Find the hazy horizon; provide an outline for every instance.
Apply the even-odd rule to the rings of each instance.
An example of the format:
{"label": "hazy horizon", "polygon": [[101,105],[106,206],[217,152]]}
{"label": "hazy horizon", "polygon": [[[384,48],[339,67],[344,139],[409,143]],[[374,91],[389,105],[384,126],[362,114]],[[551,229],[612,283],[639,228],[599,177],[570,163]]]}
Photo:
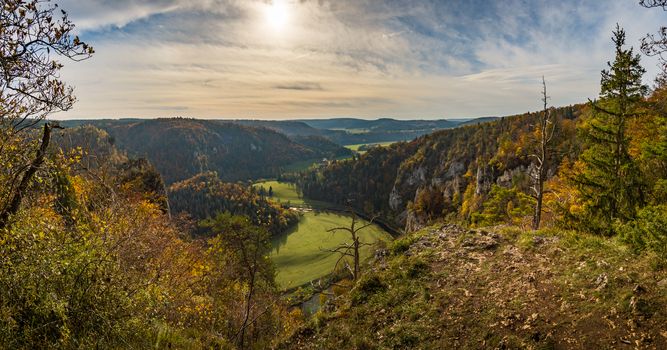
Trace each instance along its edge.
{"label": "hazy horizon", "polygon": [[504,117],[502,116],[490,116],[468,117],[438,118],[405,118],[377,117],[365,117],[342,116],[320,117],[308,118],[310,117],[297,118],[267,119],[247,117],[248,118],[236,118],[232,117],[226,118],[217,118],[213,117],[203,118],[195,116],[179,116],[178,115],[163,117],[159,116],[153,117],[116,117],[80,118],[68,118],[50,117],[49,120],[66,121],[80,121],[103,120],[145,120],[182,118],[187,119],[209,120],[232,121],[246,120],[251,121],[300,121],[323,120],[348,119],[354,119],[370,121],[375,121],[384,119],[388,119],[400,121],[434,121],[438,120],[457,121],[468,121],[478,119]]}
{"label": "hazy horizon", "polygon": [[[80,63],[66,62],[61,78],[74,87],[78,100],[71,111],[54,115],[54,119],[99,119],[181,117],[211,119],[316,119],[346,117],[365,119],[467,119],[488,116],[512,115],[540,109],[541,77],[546,76],[552,106],[573,105],[598,96],[600,72],[613,57],[612,31],[618,22],[628,33],[627,43],[637,49],[641,37],[658,29],[665,12],[645,9],[632,0],[596,1],[508,1],[491,3],[484,1],[334,1],[151,0],[147,1],[64,0],[55,2],[70,15],[82,39],[93,46],[97,53],[89,60]],[[642,64],[649,71],[645,79],[649,84],[658,70],[655,59],[642,57]]]}

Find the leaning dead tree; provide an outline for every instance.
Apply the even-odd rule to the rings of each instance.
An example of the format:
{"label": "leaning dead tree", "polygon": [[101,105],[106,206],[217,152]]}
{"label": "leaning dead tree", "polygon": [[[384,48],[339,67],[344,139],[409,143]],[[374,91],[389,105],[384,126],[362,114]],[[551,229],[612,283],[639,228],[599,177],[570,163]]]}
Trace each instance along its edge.
{"label": "leaning dead tree", "polygon": [[550,146],[556,131],[556,125],[554,115],[548,107],[548,98],[546,84],[544,77],[542,77],[543,88],[542,93],[543,111],[538,114],[538,120],[535,126],[536,144],[536,152],[530,155],[535,160],[534,165],[535,167],[531,174],[533,184],[531,188],[532,194],[536,201],[533,217],[532,228],[536,230],[539,229],[542,213],[544,191],[544,184],[548,175],[547,172],[549,166]]}
{"label": "leaning dead tree", "polygon": [[[371,243],[363,242],[361,241],[360,232],[373,224],[375,217],[372,218],[368,223],[358,226],[359,222],[356,213],[350,207],[349,211],[352,217],[351,223],[349,227],[339,226],[326,231],[331,233],[346,232],[349,236],[350,240],[331,249],[324,249],[326,251],[340,255],[334,267],[334,272],[342,262],[351,274],[353,280],[358,280],[360,269],[360,248],[364,246],[371,246]],[[353,261],[351,266],[349,262],[350,258]]]}
{"label": "leaning dead tree", "polygon": [[75,61],[88,59],[94,52],[92,48],[73,35],[74,26],[67,16],[66,12],[58,9],[57,5],[52,5],[49,0],[3,0],[0,6],[0,170],[0,229],[7,227],[9,218],[16,213],[38,169],[42,166],[53,126],[48,124],[43,127],[41,138],[33,127],[39,123],[51,113],[69,110],[75,101],[72,89],[60,80],[59,72],[63,65],[56,59],[62,57]]}

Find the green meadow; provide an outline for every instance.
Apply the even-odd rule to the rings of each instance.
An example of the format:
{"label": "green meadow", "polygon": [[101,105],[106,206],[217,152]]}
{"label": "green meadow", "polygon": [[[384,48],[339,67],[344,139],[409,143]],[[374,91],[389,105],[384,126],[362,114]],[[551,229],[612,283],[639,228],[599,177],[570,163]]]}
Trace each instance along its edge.
{"label": "green meadow", "polygon": [[397,141],[392,141],[388,142],[370,143],[368,143],[356,144],[343,146],[351,150],[362,154],[366,152],[367,151],[359,150],[360,147],[365,146],[374,146],[385,147],[390,145],[396,142]]}
{"label": "green meadow", "polygon": [[[349,233],[342,231],[334,233],[326,232],[332,228],[342,226],[349,226],[351,222],[351,216],[330,212],[320,212],[310,211],[304,213],[297,226],[291,231],[273,240],[274,249],[271,256],[277,268],[277,274],[276,279],[281,289],[287,289],[299,286],[326,275],[332,272],[339,255],[324,251],[335,247],[342,243],[350,242]],[[364,243],[372,243],[382,240],[387,242],[391,241],[391,236],[375,224],[359,232]],[[362,258],[366,260],[372,253],[373,247],[365,245],[362,249]]]}
{"label": "green meadow", "polygon": [[[323,210],[311,210],[311,208],[321,209],[337,207],[329,203],[305,199],[299,196],[293,184],[275,181],[264,181],[253,185],[257,187],[264,187],[267,192],[270,186],[273,190],[273,200],[282,203],[289,201],[292,206],[307,208],[303,213],[297,226],[288,232],[272,240],[274,248],[271,257],[277,268],[277,274],[276,279],[281,289],[296,287],[327,275],[331,273],[339,256],[325,251],[350,240],[348,233],[342,231],[335,233],[326,232],[332,228],[350,225],[352,219],[349,215]],[[391,236],[377,225],[372,225],[360,232],[363,243],[373,243],[379,240],[391,241]],[[362,249],[362,258],[365,259],[371,255],[373,247],[365,245]],[[368,222],[360,220],[363,224]]]}
{"label": "green meadow", "polygon": [[263,187],[267,192],[271,188],[273,192],[273,199],[278,202],[282,203],[289,202],[293,205],[298,206],[306,204],[303,199],[297,192],[294,184],[275,181],[265,181],[263,182],[256,183],[252,185],[257,188]]}
{"label": "green meadow", "polygon": [[275,181],[264,181],[253,184],[253,186],[257,188],[262,187],[268,192],[270,187],[273,191],[273,195],[272,199],[277,202],[283,204],[289,202],[290,205],[296,207],[303,207],[324,209],[329,208],[336,207],[335,205],[320,201],[305,199],[297,193],[296,187],[294,184]]}

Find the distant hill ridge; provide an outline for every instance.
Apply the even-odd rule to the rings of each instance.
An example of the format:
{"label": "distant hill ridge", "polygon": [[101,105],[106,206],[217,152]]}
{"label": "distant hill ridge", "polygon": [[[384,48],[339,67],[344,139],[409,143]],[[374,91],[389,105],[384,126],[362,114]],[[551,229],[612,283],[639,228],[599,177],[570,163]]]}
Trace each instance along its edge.
{"label": "distant hill ridge", "polygon": [[246,125],[266,127],[280,132],[290,136],[310,136],[315,135],[325,137],[336,143],[343,145],[384,142],[407,141],[439,130],[455,128],[459,126],[494,121],[498,117],[484,117],[482,118],[448,120],[444,119],[434,120],[401,120],[385,118],[370,120],[355,118],[307,119],[285,121],[265,120],[234,120],[230,122]]}
{"label": "distant hill ridge", "polygon": [[[160,119],[76,120],[62,122],[63,126],[69,127],[91,125],[106,131],[118,147],[133,156],[144,157],[151,161],[160,172],[167,183],[177,182],[206,171],[216,171],[224,181],[236,181],[279,176],[287,165],[310,159],[333,158],[350,155],[350,151],[340,145],[411,140],[417,137],[439,130],[451,128],[475,121],[421,120],[398,120],[386,118],[371,120],[347,118],[296,120],[216,120],[181,118],[158,118]],[[496,118],[484,118],[479,121],[488,121]]]}
{"label": "distant hill ridge", "polygon": [[[460,126],[487,122],[499,119],[495,117],[482,117],[480,118],[465,119],[411,120],[400,120],[389,118],[383,118],[372,120],[352,118],[309,119],[291,120],[276,120],[242,119],[228,120],[196,119],[214,123],[231,123],[251,127],[261,127],[276,131],[290,137],[301,136],[319,136],[324,137],[337,144],[344,145],[385,142],[406,141],[440,130],[454,128]],[[91,124],[101,128],[116,127],[121,124],[130,124],[145,121],[145,119],[130,119],[76,120],[62,122],[66,125],[71,126]]]}
{"label": "distant hill ridge", "polygon": [[[173,118],[169,119],[137,120],[104,120],[86,122],[106,131],[118,147],[135,156],[144,157],[151,161],[161,173],[167,183],[177,182],[206,171],[216,171],[224,181],[234,181],[278,176],[286,165],[303,160],[345,155],[351,152],[326,139],[315,135],[300,143],[279,132],[268,128],[247,126],[225,121]],[[66,126],[87,124],[81,121],[65,122]]]}

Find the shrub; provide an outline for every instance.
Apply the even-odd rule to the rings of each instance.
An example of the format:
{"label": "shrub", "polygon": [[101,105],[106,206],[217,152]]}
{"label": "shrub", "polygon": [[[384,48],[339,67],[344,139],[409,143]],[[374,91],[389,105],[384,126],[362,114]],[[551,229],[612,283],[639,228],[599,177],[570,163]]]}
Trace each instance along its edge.
{"label": "shrub", "polygon": [[369,276],[371,277],[366,277],[359,281],[356,287],[352,292],[351,297],[351,302],[353,306],[359,305],[366,302],[373,295],[386,290],[386,285],[382,282],[378,276]]}
{"label": "shrub", "polygon": [[661,259],[667,259],[667,205],[657,205],[655,206],[648,206],[642,209],[638,214],[636,219],[632,221],[617,227],[617,231],[620,233],[623,240],[628,243],[638,252],[644,250],[654,251]]}
{"label": "shrub", "polygon": [[490,226],[503,223],[514,224],[520,223],[522,218],[531,215],[533,208],[533,200],[528,196],[515,187],[508,189],[497,185],[493,185],[488,198],[483,204],[484,210],[480,213],[474,213],[471,218],[472,223],[478,227]]}
{"label": "shrub", "polygon": [[411,262],[410,263],[406,272],[407,277],[410,278],[417,278],[425,274],[430,270],[430,266],[425,262],[419,259],[416,260]]}
{"label": "shrub", "polygon": [[401,238],[394,241],[391,246],[390,250],[391,250],[392,255],[398,255],[403,253],[407,251],[410,247],[414,240],[412,237],[408,236],[408,237]]}

